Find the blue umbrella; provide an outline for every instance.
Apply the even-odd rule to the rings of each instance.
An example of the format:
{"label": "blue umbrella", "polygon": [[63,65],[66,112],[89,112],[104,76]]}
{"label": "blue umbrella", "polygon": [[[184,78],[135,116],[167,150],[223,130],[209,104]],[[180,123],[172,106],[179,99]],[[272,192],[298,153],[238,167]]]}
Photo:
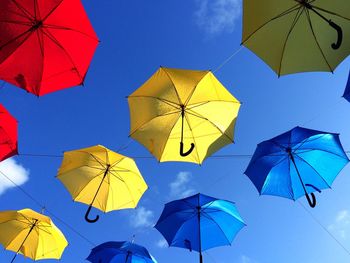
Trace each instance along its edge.
{"label": "blue umbrella", "polygon": [[155,227],[159,231],[160,231],[170,246],[179,247],[197,251],[200,255],[200,262],[203,262],[202,252],[211,248],[224,245],[230,245],[236,235],[245,225],[235,206],[232,202],[221,200],[201,194],[197,194],[186,198],[167,203]]}
{"label": "blue umbrella", "polygon": [[347,83],[343,96],[346,100],[350,102],[350,72],[349,75]]}
{"label": "blue umbrella", "polygon": [[89,261],[93,263],[158,263],[149,253],[145,248],[136,244],[127,241],[121,242],[116,242],[110,241],[112,242],[107,242],[100,245],[92,249],[90,254],[87,259]]}
{"label": "blue umbrella", "polygon": [[245,173],[254,184],[260,194],[272,195],[279,196],[295,200],[301,196],[305,195],[311,208],[316,206],[316,199],[313,191],[321,192],[321,189],[331,188],[333,182],[339,173],[349,161],[349,160],[341,145],[338,134],[328,133],[299,127],[295,127],[294,129],[259,144],[251,160]]}

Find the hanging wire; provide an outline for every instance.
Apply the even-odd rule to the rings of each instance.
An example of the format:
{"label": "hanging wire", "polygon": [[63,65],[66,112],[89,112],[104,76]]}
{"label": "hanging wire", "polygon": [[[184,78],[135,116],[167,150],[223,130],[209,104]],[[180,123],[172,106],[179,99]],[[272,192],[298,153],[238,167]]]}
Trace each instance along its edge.
{"label": "hanging wire", "polygon": [[226,59],[212,72],[215,73],[218,71],[234,58],[243,48],[243,45],[241,46],[237,49]]}
{"label": "hanging wire", "polygon": [[46,209],[44,210],[58,221],[60,222],[73,232],[92,246],[96,246],[96,244],[83,235],[55,214],[44,205],[41,203],[28,192],[22,187],[14,182],[11,178],[4,173],[5,172],[0,171],[0,173],[24,194],[38,206],[42,209]]}
{"label": "hanging wire", "polygon": [[298,200],[297,201],[297,202],[307,213],[326,233],[347,253],[350,257],[350,251],[332,234],[316,217]]}

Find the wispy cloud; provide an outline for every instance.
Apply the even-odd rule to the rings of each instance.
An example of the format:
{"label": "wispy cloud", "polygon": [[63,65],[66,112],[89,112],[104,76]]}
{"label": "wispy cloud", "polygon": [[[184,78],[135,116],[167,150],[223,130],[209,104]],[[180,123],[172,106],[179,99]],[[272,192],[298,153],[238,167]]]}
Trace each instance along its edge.
{"label": "wispy cloud", "polygon": [[334,222],[328,226],[328,230],[338,233],[343,239],[346,239],[348,235],[350,228],[350,211],[348,210],[342,210],[340,211],[339,211],[335,218]]}
{"label": "wispy cloud", "polygon": [[197,4],[197,9],[195,12],[195,19],[198,26],[205,31],[210,34],[218,34],[224,31],[232,32],[235,26],[236,21],[240,17],[241,13],[241,0],[195,0]]}
{"label": "wispy cloud", "polygon": [[29,178],[29,170],[25,169],[23,166],[18,163],[13,159],[7,159],[1,162],[0,163],[0,170],[3,174],[0,173],[0,194],[3,194],[7,189],[15,187],[16,186],[3,175],[4,174],[12,180],[15,184],[19,185],[23,185]]}
{"label": "wispy cloud", "polygon": [[156,243],[157,247],[162,248],[167,248],[168,246],[168,244],[166,240],[165,239],[161,239]]}
{"label": "wispy cloud", "polygon": [[179,172],[177,175],[175,180],[169,184],[170,190],[170,198],[183,198],[195,193],[195,189],[190,185],[191,177],[192,179],[192,174],[189,172]]}
{"label": "wispy cloud", "polygon": [[141,228],[150,227],[154,225],[153,219],[154,221],[154,215],[153,211],[141,206],[142,207],[137,208],[131,216],[130,220],[130,224],[134,227],[137,228]]}

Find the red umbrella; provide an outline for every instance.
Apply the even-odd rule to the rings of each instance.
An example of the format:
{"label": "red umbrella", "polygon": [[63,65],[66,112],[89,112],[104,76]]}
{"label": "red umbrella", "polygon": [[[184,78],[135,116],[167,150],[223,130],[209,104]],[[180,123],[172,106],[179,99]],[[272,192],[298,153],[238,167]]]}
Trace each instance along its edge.
{"label": "red umbrella", "polygon": [[90,23],[80,0],[0,0],[0,78],[38,96],[66,88],[83,84],[84,79],[95,50],[99,42],[91,24]]}
{"label": "red umbrella", "polygon": [[2,161],[17,154],[18,154],[17,143],[17,122],[15,118],[7,112],[7,111],[0,103],[0,161]]}

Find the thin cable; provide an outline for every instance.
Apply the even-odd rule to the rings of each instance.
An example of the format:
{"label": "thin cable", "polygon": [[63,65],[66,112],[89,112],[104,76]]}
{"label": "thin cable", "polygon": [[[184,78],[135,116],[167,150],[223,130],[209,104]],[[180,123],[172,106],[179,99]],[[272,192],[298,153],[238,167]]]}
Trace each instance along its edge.
{"label": "thin cable", "polygon": [[309,215],[328,235],[341,247],[342,247],[345,252],[350,256],[350,251],[334,236],[319,220],[301,203],[298,199],[297,202]]}
{"label": "thin cable", "polygon": [[45,208],[45,212],[46,211],[50,214],[56,219],[66,226],[68,228],[77,235],[93,246],[96,246],[95,243],[94,243],[80,233],[67,223],[49,210],[47,207],[42,204],[37,200],[28,192],[22,187],[14,182],[12,179],[7,176],[4,172],[0,171],[0,173],[16,187],[21,191],[38,206],[41,208]]}
{"label": "thin cable", "polygon": [[243,49],[243,45],[242,45],[237,49],[225,60],[212,72],[215,73],[223,67],[229,62]]}
{"label": "thin cable", "polygon": [[325,108],[323,108],[322,112],[319,113],[312,118],[308,120],[301,124],[303,125],[300,126],[304,126],[304,125],[309,123],[317,119],[321,116],[324,115],[324,111],[325,113],[327,109],[327,113],[328,112],[335,109],[339,104],[342,100],[342,98],[340,99],[333,104],[332,104]]}

